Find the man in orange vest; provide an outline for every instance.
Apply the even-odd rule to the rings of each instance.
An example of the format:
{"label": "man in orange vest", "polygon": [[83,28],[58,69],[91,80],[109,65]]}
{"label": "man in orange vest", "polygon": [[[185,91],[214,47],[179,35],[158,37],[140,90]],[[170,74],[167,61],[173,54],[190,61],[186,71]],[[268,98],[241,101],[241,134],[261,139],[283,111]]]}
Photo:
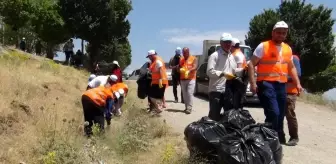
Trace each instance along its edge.
{"label": "man in orange vest", "polygon": [[[288,77],[287,88],[287,103],[286,110],[285,112],[288,125],[288,127],[290,138],[287,144],[289,146],[295,146],[297,145],[299,141],[298,132],[298,124],[295,111],[296,101],[299,92],[292,79],[293,78]],[[297,55],[293,55],[293,62],[296,69],[299,77],[301,76],[301,71],[300,60],[298,56]]]}
{"label": "man in orange vest", "polygon": [[185,106],[185,112],[188,114],[190,114],[192,110],[193,102],[193,95],[195,87],[196,74],[197,66],[197,58],[191,55],[190,56],[189,48],[185,47],[183,49],[183,56],[180,60],[179,66],[180,70],[180,76],[181,88],[184,102]]}
{"label": "man in orange vest", "polygon": [[85,124],[85,131],[86,135],[90,136],[92,133],[92,127],[93,123],[98,124],[100,128],[100,130],[104,130],[104,122],[105,122],[104,118],[104,114],[106,109],[107,101],[111,100],[113,101],[117,100],[120,96],[119,92],[114,92],[111,87],[107,88],[103,86],[98,86],[100,87],[95,88],[85,91],[83,95],[82,96],[82,103],[84,116]]}
{"label": "man in orange vest", "polygon": [[165,89],[168,85],[168,80],[165,66],[164,62],[161,57],[158,56],[155,50],[150,50],[149,52],[148,50],[147,58],[149,58],[151,62],[149,69],[151,73],[152,79],[151,86],[148,95],[152,103],[150,111],[154,112],[154,114],[159,115],[162,111],[163,105],[163,101],[165,90]]}
{"label": "man in orange vest", "polygon": [[[285,134],[283,130],[283,123],[285,115],[286,101],[286,91],[287,75],[289,74],[292,78],[295,86],[298,90],[299,94],[302,90],[302,88],[297,73],[296,69],[293,63],[293,59],[292,52],[290,46],[283,42],[287,36],[288,30],[288,25],[284,21],[280,21],[275,24],[273,28],[272,35],[272,40],[266,41],[258,45],[254,52],[248,65],[249,72],[249,76],[251,87],[251,91],[258,94],[260,102],[264,109],[264,113],[266,117],[265,122],[271,124],[273,129],[278,132],[279,140],[281,144],[286,144]],[[255,82],[255,78],[254,67],[257,66],[257,78]]]}

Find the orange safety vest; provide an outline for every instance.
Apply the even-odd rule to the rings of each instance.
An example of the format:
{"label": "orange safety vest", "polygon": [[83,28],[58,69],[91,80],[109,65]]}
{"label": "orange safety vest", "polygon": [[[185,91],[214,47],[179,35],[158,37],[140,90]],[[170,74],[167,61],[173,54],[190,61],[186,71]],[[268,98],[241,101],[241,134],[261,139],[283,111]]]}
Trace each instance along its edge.
{"label": "orange safety vest", "polygon": [[276,81],[282,83],[286,83],[287,81],[288,69],[288,63],[291,62],[292,54],[290,47],[286,44],[285,43],[281,43],[282,50],[282,54],[280,57],[278,49],[273,41],[265,41],[267,42],[263,42],[264,55],[260,60],[257,66],[257,81]]}
{"label": "orange safety vest", "polygon": [[113,94],[111,88],[107,88],[103,86],[99,86],[99,87],[87,90],[88,91],[85,91],[83,95],[87,96],[88,97],[97,105],[101,107],[104,107],[106,104],[106,100],[109,98],[113,98]]}
{"label": "orange safety vest", "polygon": [[[235,49],[237,50],[233,50],[235,51],[231,54],[234,56],[235,56],[239,53],[243,54],[239,48]],[[247,64],[245,56],[244,55],[244,60],[242,64],[243,64],[243,68],[247,68]]]}
{"label": "orange safety vest", "polygon": [[[156,55],[156,59],[155,61],[154,61],[150,64],[149,71],[150,69],[152,76],[151,74],[152,78],[152,84],[159,84],[160,79],[162,79],[162,84],[164,84],[168,85],[168,80],[166,71],[165,64],[161,57],[157,56]],[[163,70],[162,75],[164,77],[161,77],[160,70],[156,69],[156,61],[157,60],[161,61],[163,65],[161,68],[162,72]]]}
{"label": "orange safety vest", "polygon": [[[286,85],[286,89],[288,94],[298,94],[299,93],[295,84],[294,81],[288,81]],[[293,58],[295,58],[299,60],[298,56],[294,55],[293,54]]]}
{"label": "orange safety vest", "polygon": [[[189,70],[193,68],[195,60],[196,60],[196,57],[195,57],[191,55],[190,54],[188,58],[186,61],[184,57],[181,57],[180,59],[180,63],[178,64],[182,67],[180,68],[185,68],[185,70]],[[192,70],[194,71],[190,71],[188,77],[185,77],[184,73],[181,73],[180,75],[180,79],[183,80],[192,80],[196,79],[196,70]]]}
{"label": "orange safety vest", "polygon": [[126,84],[122,82],[118,83],[117,83],[112,86],[112,87],[114,91],[118,91],[119,89],[123,89],[125,93],[124,97],[126,97],[126,96],[128,92],[128,88],[127,84]]}

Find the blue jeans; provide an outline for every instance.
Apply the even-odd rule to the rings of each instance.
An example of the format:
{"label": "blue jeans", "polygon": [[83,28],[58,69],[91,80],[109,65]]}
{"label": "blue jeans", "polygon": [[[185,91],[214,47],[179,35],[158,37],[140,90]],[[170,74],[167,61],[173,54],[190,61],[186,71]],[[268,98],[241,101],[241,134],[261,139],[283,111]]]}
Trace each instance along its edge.
{"label": "blue jeans", "polygon": [[283,128],[283,124],[284,120],[286,103],[287,102],[286,97],[286,85],[285,83],[273,82],[264,81],[261,81],[257,82],[258,90],[258,92],[257,93],[261,104],[264,109],[264,113],[266,118],[264,122],[271,123],[272,123],[272,129],[273,129],[278,132],[279,136],[284,136]]}
{"label": "blue jeans", "polygon": [[108,99],[106,104],[105,115],[106,120],[111,120],[112,119],[112,115],[113,105],[114,103],[112,99]]}

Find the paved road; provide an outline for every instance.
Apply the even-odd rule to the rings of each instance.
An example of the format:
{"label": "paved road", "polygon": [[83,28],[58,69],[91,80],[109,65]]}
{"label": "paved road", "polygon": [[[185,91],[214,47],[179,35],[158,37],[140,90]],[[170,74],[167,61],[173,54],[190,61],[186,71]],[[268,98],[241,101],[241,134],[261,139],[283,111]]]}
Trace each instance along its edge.
{"label": "paved road", "polygon": [[[299,125],[299,130],[300,142],[298,146],[294,147],[290,147],[284,146],[284,164],[332,164],[336,163],[336,112],[324,107],[307,104],[298,101],[296,110],[298,115]],[[208,101],[200,98],[194,98],[194,111],[189,115],[183,114],[184,105],[180,103],[173,103],[174,98],[172,92],[172,87],[169,87],[166,92],[167,110],[163,114],[163,119],[177,132],[183,134],[184,128],[190,123],[199,119],[208,114]],[[246,109],[250,111],[252,115],[257,122],[263,122],[264,118],[263,109],[256,107],[246,107]]]}

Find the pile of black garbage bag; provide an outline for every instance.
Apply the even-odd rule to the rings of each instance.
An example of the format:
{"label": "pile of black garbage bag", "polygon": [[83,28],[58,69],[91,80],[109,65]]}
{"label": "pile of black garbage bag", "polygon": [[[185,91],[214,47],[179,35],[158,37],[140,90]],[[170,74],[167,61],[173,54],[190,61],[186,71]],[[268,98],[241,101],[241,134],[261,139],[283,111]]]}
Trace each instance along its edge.
{"label": "pile of black garbage bag", "polygon": [[207,117],[204,117],[199,120],[188,125],[185,129],[184,133],[188,148],[190,152],[191,156],[206,159],[207,163],[220,164],[281,164],[282,158],[282,147],[279,142],[277,132],[269,128],[269,125],[257,123],[252,117],[248,111],[243,109],[233,109],[225,112],[221,120],[217,122]]}

